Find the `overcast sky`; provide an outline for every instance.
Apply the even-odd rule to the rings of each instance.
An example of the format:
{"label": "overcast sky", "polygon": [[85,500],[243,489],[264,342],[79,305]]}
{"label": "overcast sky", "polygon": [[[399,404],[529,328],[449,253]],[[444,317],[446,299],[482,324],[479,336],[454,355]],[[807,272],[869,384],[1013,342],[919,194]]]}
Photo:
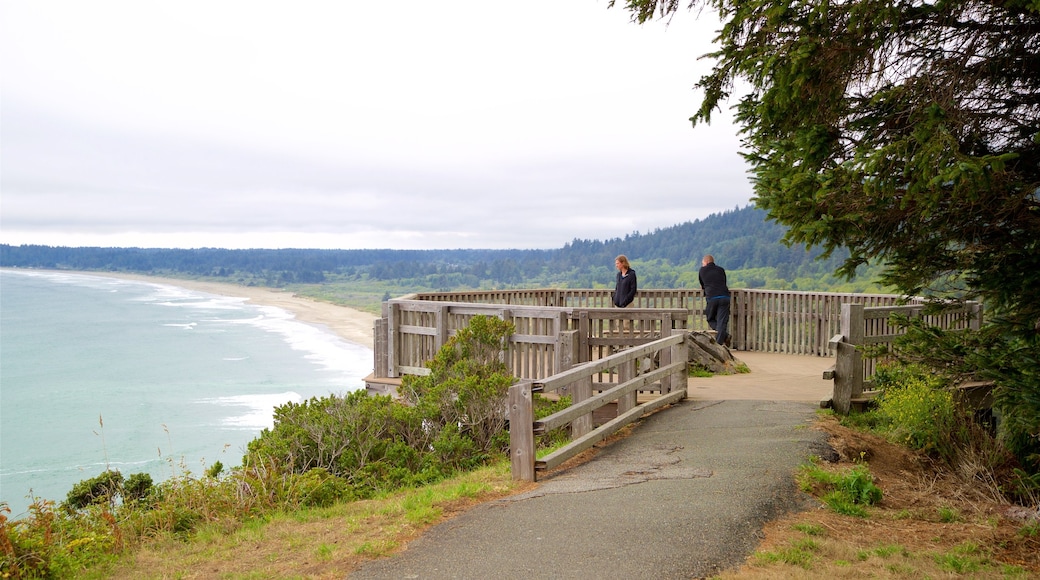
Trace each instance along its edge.
{"label": "overcast sky", "polygon": [[711,14],[681,13],[671,21],[635,25],[621,8],[607,9],[606,0],[457,1],[261,0],[0,0],[0,243],[88,246],[271,248],[557,248],[576,238],[605,239],[666,227],[750,203],[751,188],[728,110],[709,126],[690,126],[700,96],[692,87],[711,62],[697,58],[710,51],[718,23]]}

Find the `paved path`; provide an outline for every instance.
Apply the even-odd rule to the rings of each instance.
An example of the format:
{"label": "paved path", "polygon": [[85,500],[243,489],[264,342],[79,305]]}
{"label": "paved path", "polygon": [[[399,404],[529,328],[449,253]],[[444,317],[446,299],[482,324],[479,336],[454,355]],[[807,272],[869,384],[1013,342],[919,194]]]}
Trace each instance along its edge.
{"label": "paved path", "polygon": [[632,435],[602,448],[593,460],[572,469],[559,471],[542,480],[532,492],[483,504],[429,530],[397,556],[368,563],[349,578],[502,579],[558,578],[562,579],[701,578],[743,562],[756,547],[762,524],[786,511],[806,506],[809,499],[796,489],[791,473],[810,455],[826,453],[825,434],[808,428],[821,399],[829,396],[830,383],[819,378],[832,361],[811,357],[734,353],[752,369],[752,374],[690,380],[691,398],[643,420]]}
{"label": "paved path", "polygon": [[752,372],[744,374],[715,376],[704,378],[690,378],[688,386],[688,397],[697,400],[732,400],[736,399],[801,401],[818,403],[831,397],[834,381],[822,379],[823,371],[834,365],[834,358],[766,353],[733,351],[734,357],[748,365]]}

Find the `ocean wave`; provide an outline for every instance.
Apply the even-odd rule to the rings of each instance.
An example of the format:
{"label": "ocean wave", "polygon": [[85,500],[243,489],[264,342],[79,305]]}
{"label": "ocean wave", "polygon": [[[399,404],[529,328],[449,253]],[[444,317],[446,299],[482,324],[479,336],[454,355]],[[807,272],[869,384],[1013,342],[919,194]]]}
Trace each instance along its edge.
{"label": "ocean wave", "polygon": [[193,330],[197,327],[198,323],[196,322],[192,322],[188,323],[166,323],[161,326],[168,327],[179,328],[183,328],[187,330]]}
{"label": "ocean wave", "polygon": [[298,393],[290,391],[281,393],[241,395],[201,399],[201,403],[212,404],[229,407],[244,407],[244,412],[229,415],[223,419],[221,427],[226,429],[239,430],[254,430],[274,427],[274,408],[289,403],[300,403],[304,398]]}

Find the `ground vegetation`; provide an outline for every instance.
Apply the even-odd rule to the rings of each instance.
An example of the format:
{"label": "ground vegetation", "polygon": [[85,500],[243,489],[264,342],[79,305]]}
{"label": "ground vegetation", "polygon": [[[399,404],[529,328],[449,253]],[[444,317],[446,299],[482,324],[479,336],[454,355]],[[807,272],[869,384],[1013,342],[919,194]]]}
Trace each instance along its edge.
{"label": "ground vegetation", "polygon": [[[25,518],[10,522],[6,506],[0,504],[0,578],[77,578],[116,566],[122,556],[136,554],[141,546],[192,540],[211,534],[230,534],[264,526],[270,520],[382,497],[402,490],[437,489],[441,482],[508,462],[508,433],[505,428],[507,390],[515,381],[502,361],[506,338],[514,331],[512,324],[493,317],[475,316],[466,327],[458,330],[429,364],[430,373],[403,381],[401,401],[387,396],[372,397],[361,391],[286,404],[275,409],[274,428],[265,430],[250,443],[241,466],[224,473],[218,463],[198,477],[182,466],[182,474],[155,485],[145,473],[125,476],[113,468],[75,485],[63,503],[36,498]],[[543,417],[569,405],[568,397],[552,401],[537,397],[535,415]],[[484,496],[485,487],[464,485],[438,501],[451,504],[462,496]],[[430,502],[406,518],[435,518],[441,509]],[[542,447],[556,444],[566,434],[558,430],[540,436],[538,442]],[[494,489],[509,489],[510,484],[491,484]]]}

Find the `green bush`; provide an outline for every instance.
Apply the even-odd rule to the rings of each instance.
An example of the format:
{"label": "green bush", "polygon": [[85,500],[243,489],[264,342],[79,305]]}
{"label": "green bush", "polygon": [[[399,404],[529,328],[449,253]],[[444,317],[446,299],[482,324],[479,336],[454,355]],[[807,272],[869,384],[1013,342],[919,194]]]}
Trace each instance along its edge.
{"label": "green bush", "polygon": [[54,502],[36,499],[30,507],[28,517],[12,522],[0,512],[0,578],[63,578],[74,577],[78,571],[112,560],[122,547],[122,534],[116,519],[104,505],[89,505],[76,514],[54,510]]}
{"label": "green bush", "polygon": [[945,331],[928,326],[920,319],[908,320],[906,334],[900,341],[899,358],[905,362],[916,362],[928,367],[931,373],[968,380],[983,379],[992,381],[995,386],[993,391],[994,409],[1000,416],[997,437],[1004,448],[1011,452],[1025,470],[1031,474],[1040,473],[1040,337],[1034,320],[1016,322],[1005,318],[998,312],[991,311],[987,305],[987,324],[975,332]]}
{"label": "green bush", "polygon": [[153,488],[153,481],[151,476],[146,473],[137,473],[132,475],[125,480],[122,490],[122,494],[124,502],[135,502],[140,501],[146,498]]}
{"label": "green bush", "polygon": [[328,507],[342,500],[351,498],[352,494],[351,486],[341,478],[331,474],[323,468],[314,468],[301,475],[293,476],[291,486],[294,491],[294,502],[301,506],[314,507]]}
{"label": "green bush", "polygon": [[426,426],[437,432],[449,425],[457,426],[460,435],[473,441],[480,453],[487,453],[497,448],[502,451],[500,434],[504,431],[508,388],[516,382],[503,359],[508,339],[515,331],[513,324],[491,316],[473,316],[466,327],[458,330],[427,365],[431,373],[425,376],[407,375],[402,380],[401,394],[405,402],[421,411]]}
{"label": "green bush", "polygon": [[973,409],[958,404],[951,389],[947,388],[946,380],[922,365],[889,365],[879,368],[875,382],[883,389],[874,411],[868,414],[873,420],[859,422],[895,441],[926,453],[942,461],[963,477],[982,482],[998,494],[1011,501],[1031,501],[1028,486],[1018,485],[1025,480],[1015,474],[1021,473],[1014,456],[999,438],[994,437],[991,425],[980,424],[973,415]]}
{"label": "green bush", "polygon": [[[466,327],[458,330],[428,365],[430,373],[424,376],[407,375],[400,389],[403,405],[387,396],[370,396],[364,391],[355,391],[344,397],[330,396],[277,407],[274,425],[249,444],[243,464],[247,468],[260,464],[275,466],[286,471],[286,476],[306,474],[316,469],[342,479],[358,495],[431,481],[483,464],[509,449],[505,415],[508,389],[515,381],[502,359],[507,340],[514,330],[513,325],[493,317],[475,316]],[[274,486],[275,496],[285,495]]]}
{"label": "green bush", "polygon": [[300,404],[289,403],[275,409],[275,426],[271,429],[265,429],[258,438],[249,443],[243,465],[248,465],[266,458],[276,458],[279,465],[290,473],[301,474],[318,467],[350,482],[366,464],[381,457],[391,437],[392,422],[389,408],[393,403],[389,396],[370,396],[362,389],[342,397],[333,395],[313,398]]}
{"label": "green bush", "polygon": [[123,476],[118,470],[107,470],[93,478],[86,479],[76,483],[67,495],[66,504],[70,509],[81,509],[90,505],[101,504],[113,504],[119,496],[123,485]]}
{"label": "green bush", "polygon": [[945,445],[945,441],[954,426],[955,416],[955,406],[951,392],[933,385],[929,379],[922,377],[906,376],[898,386],[892,385],[887,387],[877,400],[876,414],[890,437],[894,440],[919,450],[936,453]]}

